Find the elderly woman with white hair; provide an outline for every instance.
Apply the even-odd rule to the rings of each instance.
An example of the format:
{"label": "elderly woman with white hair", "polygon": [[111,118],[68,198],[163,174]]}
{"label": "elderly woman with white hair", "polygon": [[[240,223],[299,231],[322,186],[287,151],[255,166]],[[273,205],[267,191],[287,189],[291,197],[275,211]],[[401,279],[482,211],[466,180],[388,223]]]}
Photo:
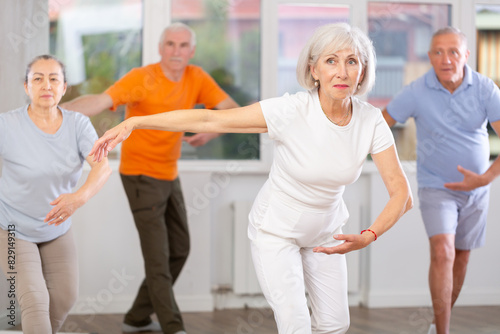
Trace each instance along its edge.
{"label": "elderly woman with white hair", "polygon": [[[298,81],[307,91],[266,100],[246,107],[224,110],[178,110],[155,115],[130,118],[107,132],[95,144],[91,154],[98,161],[136,129],[151,129],[173,131],[240,133],[267,133],[274,142],[274,157],[268,180],[259,193],[250,212],[248,234],[250,239],[255,269],[263,292],[274,312],[279,333],[345,333],[349,326],[349,318],[345,253],[366,247],[394,225],[412,205],[412,197],[410,188],[397,156],[393,138],[380,110],[356,98],[372,89],[375,77],[375,61],[372,43],[360,30],[343,23],[326,25],[317,29],[301,53],[297,70]],[[385,184],[390,197],[383,210],[371,225],[359,234],[342,234],[342,227],[348,220],[349,215],[342,197],[346,185],[355,182],[369,153],[372,157]],[[305,293],[309,296],[312,311],[310,316]]]}

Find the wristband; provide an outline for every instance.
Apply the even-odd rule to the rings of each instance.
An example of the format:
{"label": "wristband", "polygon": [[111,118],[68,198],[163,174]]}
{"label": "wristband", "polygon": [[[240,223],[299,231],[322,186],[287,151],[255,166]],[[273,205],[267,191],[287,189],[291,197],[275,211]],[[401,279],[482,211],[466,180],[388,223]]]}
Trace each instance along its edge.
{"label": "wristband", "polygon": [[369,229],[364,229],[366,230],[363,230],[359,233],[362,234],[367,231],[369,231],[374,234],[375,238],[374,241],[378,240],[377,239],[377,235],[373,230]]}

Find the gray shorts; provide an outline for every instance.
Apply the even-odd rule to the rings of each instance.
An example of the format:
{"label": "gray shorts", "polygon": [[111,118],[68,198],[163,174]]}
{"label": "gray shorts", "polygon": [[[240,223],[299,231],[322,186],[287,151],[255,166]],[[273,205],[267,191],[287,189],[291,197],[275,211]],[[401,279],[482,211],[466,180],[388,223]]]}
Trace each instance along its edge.
{"label": "gray shorts", "polygon": [[485,234],[489,200],[489,187],[482,187],[475,191],[472,195],[468,195],[461,192],[434,188],[419,188],[418,193],[420,204],[420,209],[425,228],[429,238],[438,234],[455,234],[455,249],[468,250],[481,247],[485,242]]}

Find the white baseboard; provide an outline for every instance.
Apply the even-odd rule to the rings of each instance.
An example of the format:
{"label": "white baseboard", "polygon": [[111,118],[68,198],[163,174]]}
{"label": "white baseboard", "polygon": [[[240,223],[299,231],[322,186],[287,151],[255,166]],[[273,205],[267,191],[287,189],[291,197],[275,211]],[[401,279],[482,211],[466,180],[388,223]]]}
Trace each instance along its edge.
{"label": "white baseboard", "polygon": [[212,294],[208,294],[204,295],[198,295],[192,296],[186,295],[176,296],[176,298],[179,308],[182,312],[206,312],[214,310],[214,298]]}
{"label": "white baseboard", "polygon": [[[88,314],[86,315],[99,314],[126,313],[129,309],[135,299],[135,295],[118,296],[114,296],[108,300],[103,298],[99,299],[94,296],[80,296],[69,314]],[[214,308],[214,300],[212,294],[205,295],[200,295],[192,296],[184,295],[176,296],[177,303],[182,312],[199,312],[212,311]]]}
{"label": "white baseboard", "polygon": [[363,306],[370,308],[380,308],[403,307],[424,307],[430,305],[430,296],[428,290],[423,291],[402,293],[400,292],[385,291],[381,292],[369,292],[367,300],[363,300]]}
{"label": "white baseboard", "polygon": [[457,306],[489,306],[500,305],[500,287],[499,289],[487,291],[463,291],[460,295],[456,303]]}
{"label": "white baseboard", "polygon": [[[248,295],[238,295],[231,292],[226,293],[215,293],[213,298],[214,300],[215,309],[232,309],[245,308],[262,309],[266,309],[270,308],[270,306],[262,294]],[[349,294],[349,306],[359,306],[360,300],[359,294]]]}
{"label": "white baseboard", "polygon": [[260,309],[271,308],[262,294],[248,295],[237,295],[231,292],[225,293],[214,293],[214,308],[219,310],[226,309],[251,308]]}
{"label": "white baseboard", "polygon": [[[430,292],[427,290],[404,293],[387,291],[385,292],[374,292],[370,293],[367,301],[362,304],[369,308],[383,308],[406,307],[431,307],[431,301]],[[500,305],[500,289],[492,291],[483,291],[476,289],[473,291],[468,290],[461,293],[455,305],[458,306],[469,306]]]}
{"label": "white baseboard", "polygon": [[124,296],[116,295],[112,297],[114,298],[108,300],[104,299],[99,299],[95,297],[95,295],[90,296],[80,295],[75,304],[69,314],[84,314],[88,315],[97,314],[125,313],[129,309],[132,304],[134,300],[135,296]]}

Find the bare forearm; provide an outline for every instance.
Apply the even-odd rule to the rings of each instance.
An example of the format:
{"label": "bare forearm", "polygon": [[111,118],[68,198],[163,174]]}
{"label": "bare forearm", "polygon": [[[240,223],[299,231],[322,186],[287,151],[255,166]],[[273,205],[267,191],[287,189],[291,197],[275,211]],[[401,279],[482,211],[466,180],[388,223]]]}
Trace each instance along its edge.
{"label": "bare forearm", "polygon": [[489,184],[496,178],[500,175],[500,156],[497,156],[497,157],[493,162],[486,172],[483,175],[485,179],[485,185]]}
{"label": "bare forearm", "polygon": [[209,110],[201,109],[190,109],[188,110],[178,110],[157,114],[140,117],[132,117],[126,120],[131,126],[133,130],[140,129],[144,129],[159,130],[177,132],[193,132],[197,133],[202,132],[209,132],[207,128]]}
{"label": "bare forearm", "polygon": [[390,198],[383,210],[369,228],[370,229],[376,232],[377,236],[380,236],[386,232],[395,225],[396,222],[409,210],[413,207],[413,201],[410,189],[408,188],[402,188],[399,192],[390,197]]}
{"label": "bare forearm", "polygon": [[[497,157],[493,162],[491,166],[488,169],[483,175],[484,176],[486,180],[486,184],[490,184],[494,179],[500,175],[500,156],[497,156]],[[497,136],[500,136],[500,121],[497,121],[489,123],[494,130]]]}
{"label": "bare forearm", "polygon": [[224,110],[209,110],[205,109],[177,110],[154,115],[133,117],[129,118],[115,127],[107,131],[100,139],[95,142],[94,146],[89,154],[94,161],[99,161],[109,153],[119,143],[127,139],[133,130],[138,129],[148,129],[178,132],[182,132],[186,131],[198,133],[263,133],[267,132],[267,125],[259,103],[244,107]]}
{"label": "bare forearm", "polygon": [[210,133],[261,133],[267,131],[267,127],[261,112],[259,114],[251,111],[256,109],[256,105],[246,107],[221,110],[199,109],[177,110],[153,115],[129,118],[127,121],[132,130],[139,129],[147,129],[177,132]]}
{"label": "bare forearm", "polygon": [[411,191],[410,193],[409,187],[405,190],[403,186],[399,192],[391,194],[390,199],[382,212],[368,229],[372,232],[366,230],[359,234],[338,234],[333,236],[335,240],[344,241],[342,244],[331,247],[316,247],[312,250],[315,252],[320,252],[328,254],[343,254],[366,247],[378,237],[382,235],[394,225],[405,212],[411,208],[412,204]]}
{"label": "bare forearm", "polygon": [[412,195],[410,185],[397,156],[396,148],[393,144],[391,147],[377,154],[372,154],[372,157],[377,167],[387,189],[389,196],[389,200],[383,210],[370,227],[370,229],[375,231],[377,235],[381,235],[391,228],[401,217],[407,211],[412,208]]}
{"label": "bare forearm", "polygon": [[111,169],[108,163],[107,157],[100,162],[93,165],[89,173],[85,182],[75,193],[81,200],[81,205],[85,204],[88,200],[94,196],[103,186],[106,182],[111,174]]}
{"label": "bare forearm", "polygon": [[179,110],[153,115],[150,117],[132,121],[135,129],[149,129],[179,132],[212,133],[214,138],[223,133],[224,127],[223,118],[217,117],[224,113],[223,110],[236,109],[240,107],[232,98],[228,97],[217,105],[214,109],[197,109]]}

